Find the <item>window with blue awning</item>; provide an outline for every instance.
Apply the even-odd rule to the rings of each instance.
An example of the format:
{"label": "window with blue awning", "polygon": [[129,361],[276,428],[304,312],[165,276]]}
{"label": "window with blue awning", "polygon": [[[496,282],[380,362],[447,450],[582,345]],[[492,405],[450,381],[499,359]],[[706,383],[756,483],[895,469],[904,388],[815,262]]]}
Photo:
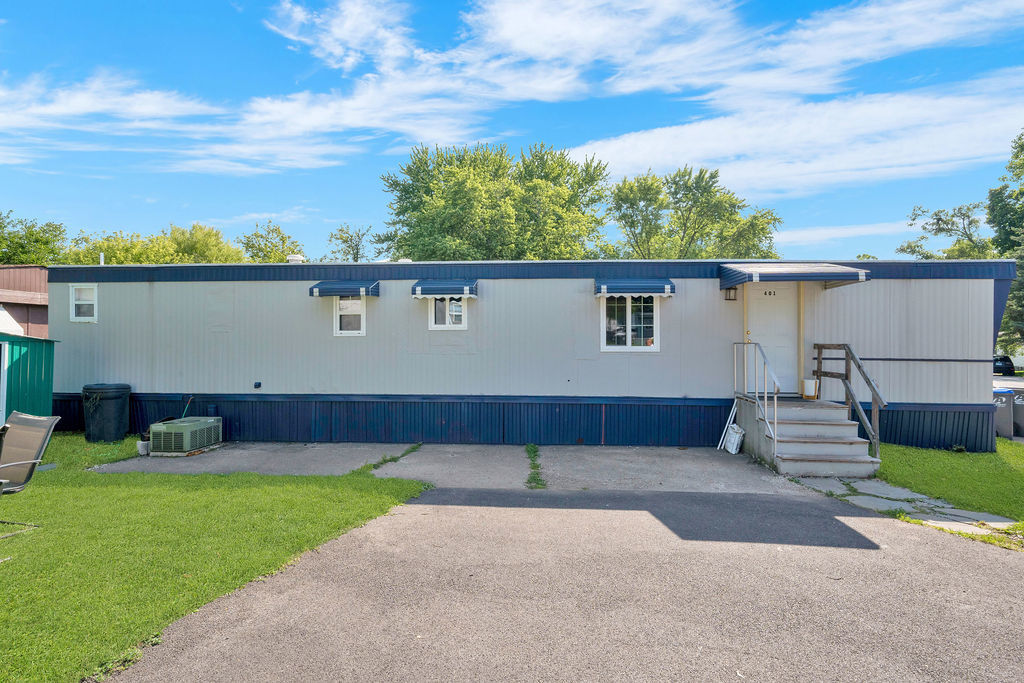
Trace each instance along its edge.
{"label": "window with blue awning", "polygon": [[337,296],[379,296],[379,281],[362,281],[346,280],[344,281],[321,281],[309,288],[309,295],[314,297]]}
{"label": "window with blue awning", "polygon": [[415,282],[411,289],[413,298],[440,297],[451,296],[477,298],[478,280],[433,280],[423,279]]}
{"label": "window with blue awning", "polygon": [[595,279],[595,296],[646,295],[668,297],[675,294],[675,285],[669,278],[656,278],[652,279]]}

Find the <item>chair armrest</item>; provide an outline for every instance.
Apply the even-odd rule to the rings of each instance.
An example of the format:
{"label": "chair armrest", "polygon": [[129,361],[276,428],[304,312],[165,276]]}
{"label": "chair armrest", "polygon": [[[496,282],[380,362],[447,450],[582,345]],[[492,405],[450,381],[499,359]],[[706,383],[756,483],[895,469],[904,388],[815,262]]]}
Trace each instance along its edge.
{"label": "chair armrest", "polygon": [[19,465],[38,464],[42,462],[40,458],[39,460],[20,461],[18,462],[8,463],[0,465],[0,469]]}

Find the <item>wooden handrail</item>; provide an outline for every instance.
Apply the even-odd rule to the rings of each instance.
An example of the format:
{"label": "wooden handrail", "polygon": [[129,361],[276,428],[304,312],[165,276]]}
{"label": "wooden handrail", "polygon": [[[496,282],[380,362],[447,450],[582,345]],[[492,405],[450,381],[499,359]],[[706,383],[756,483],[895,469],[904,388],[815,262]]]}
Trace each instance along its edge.
{"label": "wooden handrail", "polygon": [[[880,440],[879,411],[888,405],[876,383],[868,373],[861,360],[848,344],[816,343],[812,345],[816,352],[816,368],[811,373],[820,381],[825,378],[840,380],[843,385],[847,407],[853,409],[868,436],[876,458],[880,458]],[[871,394],[871,416],[869,420],[855,394],[851,381],[851,368],[856,368]],[[823,357],[821,353],[825,350],[843,350],[845,356],[841,359],[829,359],[845,361],[844,372],[827,371],[822,369]]]}

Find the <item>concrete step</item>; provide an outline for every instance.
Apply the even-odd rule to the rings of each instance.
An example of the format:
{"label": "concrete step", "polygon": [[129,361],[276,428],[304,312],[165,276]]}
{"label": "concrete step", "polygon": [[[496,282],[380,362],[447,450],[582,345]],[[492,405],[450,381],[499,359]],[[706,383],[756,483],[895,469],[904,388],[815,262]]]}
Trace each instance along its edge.
{"label": "concrete step", "polygon": [[830,456],[799,454],[776,453],[775,463],[779,473],[788,476],[797,476],[869,478],[877,473],[880,463],[878,459],[866,455],[860,456]]}
{"label": "concrete step", "polygon": [[[858,438],[858,423],[850,420],[813,420],[779,419],[777,423],[777,430],[780,437],[829,438]],[[763,430],[765,419],[758,418]]]}
{"label": "concrete step", "polygon": [[869,441],[856,437],[807,437],[777,436],[776,441],[776,452],[782,452],[792,455],[818,455],[844,457],[868,456]]}
{"label": "concrete step", "polygon": [[[845,405],[827,401],[813,400],[779,400],[778,405],[778,419],[805,421],[834,421],[848,419],[848,413]],[[767,409],[767,414],[772,417],[770,400]]]}

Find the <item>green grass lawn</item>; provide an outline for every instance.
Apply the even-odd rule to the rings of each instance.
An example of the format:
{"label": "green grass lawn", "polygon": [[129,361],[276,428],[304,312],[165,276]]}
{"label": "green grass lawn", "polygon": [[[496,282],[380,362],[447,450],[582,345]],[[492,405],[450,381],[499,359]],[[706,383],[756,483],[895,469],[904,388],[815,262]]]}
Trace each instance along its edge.
{"label": "green grass lawn", "polygon": [[[377,516],[424,490],[421,483],[395,479],[375,479],[367,467],[341,477],[269,476],[243,473],[226,475],[107,474],[84,471],[84,467],[134,456],[135,439],[115,444],[87,444],[80,435],[54,435],[44,462],[58,462],[57,469],[38,473],[24,492],[0,499],[0,518],[36,524],[41,527],[0,541],[0,558],[13,558],[0,564],[0,680],[76,680],[137,654],[136,646],[149,640],[176,619],[258,577],[276,571],[303,552]],[[0,535],[14,529],[0,524]]]}
{"label": "green grass lawn", "polygon": [[880,477],[893,484],[948,501],[960,508],[997,514],[1020,521],[1024,520],[1024,445],[1007,439],[998,438],[996,453],[965,453],[882,444]]}

